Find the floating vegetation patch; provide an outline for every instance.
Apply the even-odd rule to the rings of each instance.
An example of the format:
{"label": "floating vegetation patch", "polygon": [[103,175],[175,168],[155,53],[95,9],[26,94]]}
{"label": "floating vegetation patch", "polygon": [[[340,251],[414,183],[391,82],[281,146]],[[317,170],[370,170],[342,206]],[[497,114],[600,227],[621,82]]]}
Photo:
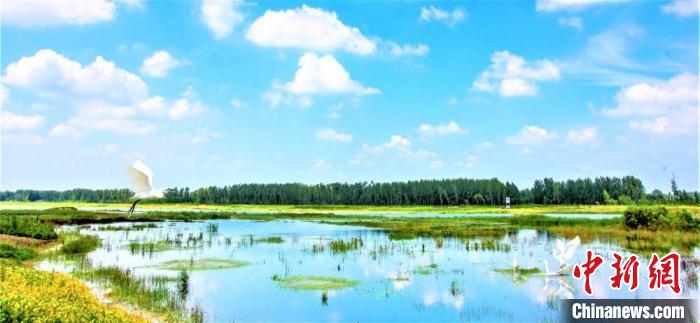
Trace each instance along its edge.
{"label": "floating vegetation patch", "polygon": [[184,259],[168,261],[154,267],[156,268],[164,270],[185,270],[190,271],[213,270],[218,270],[242,267],[250,264],[248,262],[235,260],[212,258],[206,258],[204,259]]}
{"label": "floating vegetation patch", "polygon": [[294,276],[283,278],[278,275],[274,275],[272,278],[273,281],[277,282],[278,286],[283,288],[295,290],[319,290],[323,291],[334,290],[339,290],[357,286],[360,282],[356,280],[352,280],[338,277],[326,276]]}
{"label": "floating vegetation patch", "polygon": [[363,246],[363,242],[361,238],[353,238],[349,241],[341,240],[335,240],[331,241],[330,245],[330,249],[332,253],[345,253],[349,251],[359,249]]}
{"label": "floating vegetation patch", "polygon": [[443,273],[443,272],[439,267],[437,264],[433,263],[432,264],[423,266],[416,267],[413,271],[415,274],[424,275],[429,275]]}
{"label": "floating vegetation patch", "polygon": [[253,240],[257,243],[263,243],[280,244],[284,242],[284,240],[282,237],[276,236],[270,236],[272,237],[260,238]]}

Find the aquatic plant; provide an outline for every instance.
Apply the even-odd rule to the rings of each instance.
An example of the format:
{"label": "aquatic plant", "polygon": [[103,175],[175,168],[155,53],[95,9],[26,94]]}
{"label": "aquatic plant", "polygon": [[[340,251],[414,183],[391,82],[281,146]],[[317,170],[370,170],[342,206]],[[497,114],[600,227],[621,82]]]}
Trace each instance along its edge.
{"label": "aquatic plant", "polygon": [[207,233],[211,234],[215,234],[218,233],[219,224],[217,223],[208,223],[206,227],[206,229]]}
{"label": "aquatic plant", "polygon": [[0,322],[148,322],[144,318],[125,311],[118,307],[108,306],[100,302],[82,282],[63,274],[39,271],[34,269],[18,266],[9,266],[0,264]]}
{"label": "aquatic plant", "polygon": [[75,234],[70,234],[65,237],[65,240],[60,250],[65,254],[73,255],[80,254],[84,254],[94,250],[100,245],[100,240],[96,237],[87,235]]}
{"label": "aquatic plant", "polygon": [[294,276],[283,278],[278,275],[274,275],[272,278],[280,287],[293,290],[320,290],[324,291],[333,290],[338,290],[357,286],[360,282],[356,280],[352,280],[338,277],[324,276]]}
{"label": "aquatic plant", "polygon": [[517,267],[519,268],[510,268],[498,269],[494,269],[494,272],[506,274],[519,275],[529,275],[538,274],[542,271],[540,269],[536,267],[530,268],[523,268]]}
{"label": "aquatic plant", "polygon": [[141,231],[147,229],[159,228],[158,227],[155,223],[146,223],[144,224],[136,224],[128,226],[112,226],[114,225],[101,226],[96,229],[99,231]]}
{"label": "aquatic plant", "polygon": [[429,275],[443,273],[443,272],[436,263],[431,263],[433,264],[421,266],[414,268],[413,272],[416,274],[423,275]]}
{"label": "aquatic plant", "polygon": [[328,293],[327,291],[323,291],[321,295],[321,298],[322,306],[328,306],[328,299],[329,301]]}
{"label": "aquatic plant", "polygon": [[214,270],[226,269],[242,267],[248,265],[248,262],[235,260],[212,258],[205,258],[203,259],[183,259],[168,261],[155,266],[155,268],[163,270],[177,270],[179,271],[184,270],[191,271]]}
{"label": "aquatic plant", "polygon": [[189,294],[189,275],[186,270],[181,270],[178,275],[177,280],[177,289],[180,299],[185,300],[186,300]]}
{"label": "aquatic plant", "polygon": [[363,246],[363,242],[361,238],[355,237],[348,241],[342,240],[335,240],[331,241],[329,246],[332,253],[345,253],[352,250],[357,250]]}
{"label": "aquatic plant", "polygon": [[147,254],[151,255],[154,253],[166,251],[171,250],[176,243],[172,241],[164,241],[148,242],[130,241],[126,247],[130,252],[130,254],[135,255],[139,254],[143,256]]}
{"label": "aquatic plant", "polygon": [[147,311],[163,315],[169,320],[181,320],[187,311],[185,304],[179,297],[177,292],[172,292],[165,283],[173,280],[168,278],[158,279],[138,277],[133,274],[130,270],[113,266],[111,267],[89,268],[80,270],[73,272],[76,277],[93,282],[102,284],[111,289],[110,296],[119,301],[125,302]]}
{"label": "aquatic plant", "polygon": [[257,243],[264,243],[279,244],[284,242],[284,240],[282,237],[276,236],[272,236],[270,237],[260,238],[253,240]]}

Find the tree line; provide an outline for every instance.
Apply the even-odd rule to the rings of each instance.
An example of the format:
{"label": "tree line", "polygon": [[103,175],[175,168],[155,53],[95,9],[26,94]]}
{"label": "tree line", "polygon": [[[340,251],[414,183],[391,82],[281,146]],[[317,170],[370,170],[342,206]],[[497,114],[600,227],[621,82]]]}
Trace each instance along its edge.
{"label": "tree line", "polygon": [[[165,189],[163,198],[152,202],[212,204],[270,204],[277,205],[290,204],[294,205],[309,204],[334,205],[438,205],[448,206],[465,205],[504,205],[508,196],[512,204],[538,204],[547,205],[570,204],[618,204],[679,202],[684,203],[700,203],[698,192],[679,191],[673,178],[671,187],[673,192],[665,194],[657,189],[647,194],[641,180],[632,176],[624,177],[603,177],[558,181],[548,178],[536,180],[531,188],[519,189],[514,183],[501,181],[496,178],[486,179],[444,179],[381,183],[369,182],[317,184],[310,185],[298,183],[276,184],[238,184],[218,187],[212,186],[191,190],[187,187]],[[93,202],[127,202],[133,198],[133,192],[127,189],[105,189],[101,190],[74,189],[66,191],[25,190],[0,192],[0,201],[70,201]]]}

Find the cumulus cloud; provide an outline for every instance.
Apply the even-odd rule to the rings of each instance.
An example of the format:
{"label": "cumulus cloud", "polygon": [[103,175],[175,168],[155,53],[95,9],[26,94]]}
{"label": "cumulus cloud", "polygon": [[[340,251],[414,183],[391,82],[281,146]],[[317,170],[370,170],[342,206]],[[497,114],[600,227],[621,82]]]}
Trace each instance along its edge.
{"label": "cumulus cloud", "polygon": [[401,159],[409,161],[426,163],[427,167],[434,169],[442,167],[442,162],[435,153],[424,150],[412,150],[412,142],[408,139],[399,135],[392,135],[387,142],[377,145],[370,145],[364,144],[359,151],[347,162],[351,165],[368,164],[372,163],[372,156],[378,156],[389,153]]}
{"label": "cumulus cloud", "polygon": [[320,128],[315,133],[315,138],[319,140],[328,141],[333,141],[337,142],[348,143],[352,141],[352,135],[347,133],[343,133],[339,132],[332,128]]}
{"label": "cumulus cloud", "polygon": [[230,34],[238,24],[242,23],[244,19],[243,14],[238,10],[243,1],[235,0],[203,0],[201,6],[201,12],[202,18],[207,27],[209,28],[217,39],[223,38]]}
{"label": "cumulus cloud", "polygon": [[698,99],[698,75],[684,73],[676,76],[667,81],[655,83],[640,83],[620,89],[615,98],[617,104],[615,108],[602,109],[604,115],[612,117],[630,117],[629,125],[631,129],[653,134],[696,133],[697,129]]}
{"label": "cumulus cloud", "polygon": [[576,10],[580,10],[590,6],[622,2],[627,0],[537,0],[536,5],[536,11],[550,11],[570,10],[568,11]]}
{"label": "cumulus cloud", "polygon": [[63,25],[84,25],[109,21],[115,17],[116,6],[114,1],[104,0],[82,1],[84,0],[64,0],[60,1],[48,0],[25,0],[15,1],[11,0],[9,1],[2,1],[2,24],[24,27],[41,27]]}
{"label": "cumulus cloud", "polygon": [[421,8],[419,20],[424,22],[437,21],[441,22],[449,26],[453,26],[467,18],[467,14],[461,9],[457,8],[451,11],[452,12],[432,6]]}
{"label": "cumulus cloud", "polygon": [[154,53],[143,61],[140,69],[141,73],[153,77],[163,77],[167,76],[168,72],[173,69],[183,64],[185,62],[175,59],[168,51],[161,50]]}
{"label": "cumulus cloud", "polygon": [[522,57],[511,53],[507,51],[498,51],[493,54],[491,58],[492,64],[472,83],[472,90],[476,91],[491,92],[497,92],[502,96],[506,97],[521,96],[532,96],[538,94],[538,89],[536,85],[536,81],[545,81],[558,80],[560,76],[559,68],[555,64],[548,60],[540,60],[533,62],[528,62]]}
{"label": "cumulus cloud", "polygon": [[328,52],[341,50],[360,55],[367,55],[375,53],[377,46],[375,42],[362,34],[358,28],[347,26],[339,20],[336,13],[304,5],[300,8],[277,11],[268,10],[251,24],[246,33],[246,38],[257,45],[265,47],[297,48]]}
{"label": "cumulus cloud", "polygon": [[567,132],[567,142],[574,145],[586,146],[587,145],[593,147],[597,146],[598,142],[598,129],[595,127],[585,127],[587,128],[576,129],[572,129]]}
{"label": "cumulus cloud", "polygon": [[198,115],[209,109],[207,107],[207,106],[198,99],[196,94],[194,90],[190,87],[188,87],[179,99],[175,100],[171,105],[168,111],[168,115],[173,119],[180,119],[188,117],[193,117]]}
{"label": "cumulus cloud", "polygon": [[546,129],[535,126],[525,126],[517,133],[513,135],[506,138],[505,141],[507,144],[516,145],[534,145],[543,143],[547,141],[556,137],[554,133]]}
{"label": "cumulus cloud", "polygon": [[115,63],[105,60],[102,56],[98,56],[91,64],[83,66],[78,62],[70,60],[50,49],[41,49],[31,56],[22,58],[18,61],[7,66],[5,74],[2,79],[5,84],[26,88],[42,96],[51,97],[78,98],[82,100],[99,98],[123,102],[128,101],[146,100],[148,89],[144,81],[136,75],[117,67]]}
{"label": "cumulus cloud", "polygon": [[688,17],[693,16],[698,14],[698,0],[674,0],[664,5],[661,7],[664,14],[671,14],[675,15],[679,17]]}
{"label": "cumulus cloud", "polygon": [[581,18],[577,17],[560,17],[558,20],[558,24],[561,26],[575,29],[579,30],[583,29],[583,21]]}
{"label": "cumulus cloud", "polygon": [[93,130],[109,131],[121,134],[144,134],[155,130],[155,126],[142,118],[149,117],[168,117],[178,119],[197,115],[206,109],[191,89],[186,90],[182,97],[171,102],[160,96],[150,96],[146,83],[138,76],[121,68],[99,56],[92,63],[84,66],[61,55],[50,49],[43,49],[28,57],[24,57],[16,62],[9,64],[2,78],[3,84],[23,88],[38,96],[59,102],[75,109],[75,115],[53,127],[50,136],[80,137]]}
{"label": "cumulus cloud", "polygon": [[296,72],[293,80],[284,84],[283,89],[289,92],[297,95],[314,94],[349,94],[360,95],[377,94],[381,92],[378,89],[364,86],[360,83],[351,79],[350,75],[340,63],[330,54],[320,57],[313,53],[305,53],[299,60],[298,64],[299,68]]}
{"label": "cumulus cloud", "polygon": [[0,125],[3,131],[17,131],[15,130],[23,131],[32,130],[38,128],[43,123],[44,117],[40,115],[21,115],[4,110],[0,112]]}
{"label": "cumulus cloud", "polygon": [[693,107],[697,106],[698,98],[698,79],[697,75],[687,73],[683,73],[672,78],[666,82],[662,82],[657,84],[641,83],[630,86],[624,88],[616,94],[617,107],[610,109],[603,109],[604,114],[610,116],[624,116],[637,115],[644,116],[665,114],[671,110],[686,107]]}
{"label": "cumulus cloud", "polygon": [[468,130],[461,128],[455,121],[451,121],[444,124],[435,125],[427,124],[421,124],[418,129],[419,133],[425,136],[438,136],[460,134],[468,134]]}

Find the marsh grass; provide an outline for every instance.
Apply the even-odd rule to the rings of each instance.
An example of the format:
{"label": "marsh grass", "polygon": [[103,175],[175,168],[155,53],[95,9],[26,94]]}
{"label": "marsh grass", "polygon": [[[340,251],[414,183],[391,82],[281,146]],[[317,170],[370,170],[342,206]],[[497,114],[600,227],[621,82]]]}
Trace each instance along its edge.
{"label": "marsh grass", "polygon": [[249,262],[235,260],[212,258],[205,258],[203,259],[183,259],[168,261],[155,266],[155,268],[163,270],[192,271],[215,270],[237,268],[249,265]]}
{"label": "marsh grass", "polygon": [[152,277],[146,278],[135,276],[129,269],[125,270],[115,266],[113,267],[89,268],[80,270],[73,272],[73,275],[81,279],[101,284],[110,288],[110,297],[122,302],[130,304],[147,311],[163,315],[169,320],[179,321],[184,317],[187,310],[184,302],[178,297],[177,293],[170,290],[167,283],[172,281],[171,277],[159,279]]}
{"label": "marsh grass", "polygon": [[64,240],[61,248],[61,252],[68,255],[74,255],[85,254],[92,251],[96,249],[100,246],[100,239],[94,236],[84,235],[75,233],[71,233],[63,237]]}
{"label": "marsh grass", "polygon": [[130,241],[128,245],[124,247],[129,250],[131,255],[152,255],[155,253],[171,250],[174,248],[174,243],[166,241],[144,242],[134,241]]}
{"label": "marsh grass", "polygon": [[0,234],[46,240],[52,240],[57,238],[58,236],[52,225],[44,222],[39,219],[39,217],[30,217],[11,215],[0,215]]}
{"label": "marsh grass", "polygon": [[431,264],[422,266],[421,266],[414,268],[413,272],[414,274],[423,275],[430,275],[444,273],[444,271],[440,269],[438,265],[434,263]]}
{"label": "marsh grass", "polygon": [[284,243],[284,239],[282,237],[278,236],[269,236],[271,237],[260,238],[254,239],[254,242],[256,243],[260,243],[279,244]]}
{"label": "marsh grass", "polygon": [[158,228],[158,226],[154,223],[146,223],[144,224],[136,224],[128,226],[112,226],[114,225],[101,226],[96,229],[99,231],[142,231],[142,230]]}
{"label": "marsh grass", "polygon": [[274,281],[282,288],[300,291],[301,290],[318,290],[322,291],[335,290],[339,290],[356,286],[360,284],[360,282],[356,280],[352,280],[338,277],[326,276],[294,276],[283,278],[275,274],[271,279]]}
{"label": "marsh grass", "polygon": [[343,240],[334,240],[330,242],[329,247],[332,253],[336,254],[345,253],[350,251],[359,249],[363,246],[363,242],[361,238],[356,237],[347,241]]}
{"label": "marsh grass", "polygon": [[542,271],[539,268],[535,267],[531,268],[510,268],[498,269],[494,269],[494,272],[505,274],[514,275],[523,275],[525,276],[538,274]]}
{"label": "marsh grass", "polygon": [[34,249],[30,248],[22,247],[18,247],[6,244],[0,244],[0,258],[11,259],[20,262],[33,259],[33,258],[37,257],[37,253]]}

